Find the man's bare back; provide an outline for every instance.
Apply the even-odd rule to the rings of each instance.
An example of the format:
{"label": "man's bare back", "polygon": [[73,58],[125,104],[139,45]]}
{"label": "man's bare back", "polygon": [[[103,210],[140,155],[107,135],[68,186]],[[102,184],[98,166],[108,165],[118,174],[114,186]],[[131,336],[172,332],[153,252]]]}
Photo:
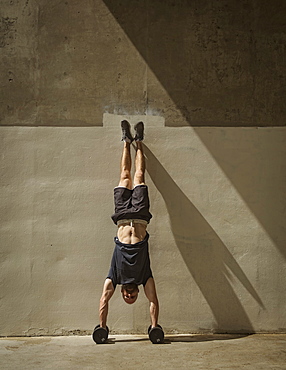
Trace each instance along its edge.
{"label": "man's bare back", "polygon": [[117,236],[120,242],[121,242],[125,244],[135,244],[145,239],[147,226],[145,223],[137,222],[142,220],[126,220],[126,222],[122,222],[118,227]]}

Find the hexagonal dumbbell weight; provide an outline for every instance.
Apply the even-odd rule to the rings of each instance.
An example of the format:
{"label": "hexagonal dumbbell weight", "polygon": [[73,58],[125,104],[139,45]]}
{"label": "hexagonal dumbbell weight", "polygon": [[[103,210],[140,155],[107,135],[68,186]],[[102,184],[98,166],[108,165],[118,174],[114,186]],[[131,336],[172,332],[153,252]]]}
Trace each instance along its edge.
{"label": "hexagonal dumbbell weight", "polygon": [[94,341],[98,344],[102,344],[106,342],[108,338],[109,330],[109,329],[107,326],[106,329],[99,326],[101,325],[97,325],[94,330],[92,336]]}
{"label": "hexagonal dumbbell weight", "polygon": [[148,329],[148,333],[150,341],[154,344],[159,344],[164,342],[164,332],[161,326],[159,325],[156,326],[158,327],[153,327],[153,329],[151,325],[150,325]]}

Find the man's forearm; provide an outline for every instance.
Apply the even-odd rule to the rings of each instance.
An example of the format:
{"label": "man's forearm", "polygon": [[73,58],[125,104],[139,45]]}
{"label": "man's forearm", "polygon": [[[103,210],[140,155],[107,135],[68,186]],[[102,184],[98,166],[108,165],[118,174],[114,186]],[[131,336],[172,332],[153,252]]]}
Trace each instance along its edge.
{"label": "man's forearm", "polygon": [[108,311],[108,301],[105,299],[100,299],[99,312],[100,326],[105,328],[106,326]]}
{"label": "man's forearm", "polygon": [[108,303],[114,292],[114,289],[113,284],[111,279],[107,278],[104,283],[103,292],[100,299],[99,308],[99,314],[100,326],[106,328],[107,317],[108,313]]}
{"label": "man's forearm", "polygon": [[157,301],[153,302],[150,302],[150,314],[152,327],[156,327],[158,325],[159,307],[159,302]]}

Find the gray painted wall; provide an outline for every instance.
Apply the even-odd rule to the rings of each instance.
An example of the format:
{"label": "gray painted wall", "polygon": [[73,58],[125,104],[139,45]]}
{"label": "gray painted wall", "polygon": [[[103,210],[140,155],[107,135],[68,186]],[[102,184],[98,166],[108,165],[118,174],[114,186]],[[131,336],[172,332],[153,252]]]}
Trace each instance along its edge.
{"label": "gray painted wall", "polygon": [[[286,332],[285,173],[285,21],[285,1],[245,1],[128,1],[96,0],[83,3],[76,1],[1,1],[1,147],[1,256],[0,335],[23,335],[89,333],[98,321],[97,309],[103,282],[108,271],[116,229],[110,218],[113,208],[113,187],[117,185],[122,144],[120,140],[120,120],[124,117],[135,123],[142,118],[146,125],[145,151],[147,160],[147,182],[150,188],[152,220],[149,228],[151,261],[161,306],[160,322],[167,332]],[[141,288],[138,302],[131,307],[124,304],[118,289],[110,303],[109,327],[118,333],[145,332],[149,324],[148,303]]]}

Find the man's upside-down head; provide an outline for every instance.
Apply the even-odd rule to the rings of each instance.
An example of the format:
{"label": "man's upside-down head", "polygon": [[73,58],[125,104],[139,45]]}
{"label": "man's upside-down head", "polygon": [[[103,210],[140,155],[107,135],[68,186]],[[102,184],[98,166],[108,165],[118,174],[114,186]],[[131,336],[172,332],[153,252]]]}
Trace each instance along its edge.
{"label": "man's upside-down head", "polygon": [[138,285],[132,283],[130,284],[123,284],[121,288],[122,297],[127,304],[132,304],[137,300],[139,291]]}

